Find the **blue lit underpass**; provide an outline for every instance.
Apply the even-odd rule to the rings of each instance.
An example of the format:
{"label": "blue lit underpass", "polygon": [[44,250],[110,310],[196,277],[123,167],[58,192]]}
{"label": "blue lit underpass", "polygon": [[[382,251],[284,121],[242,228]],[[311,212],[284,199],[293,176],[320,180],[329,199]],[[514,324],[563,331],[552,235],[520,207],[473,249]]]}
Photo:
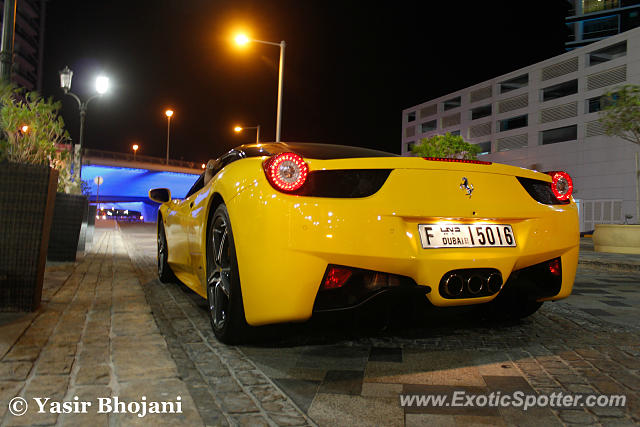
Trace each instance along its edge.
{"label": "blue lit underpass", "polygon": [[[84,165],[82,169],[82,179],[90,183],[90,202],[94,204],[98,202],[103,209],[125,209],[141,212],[145,222],[155,222],[157,217],[157,210],[159,205],[148,198],[148,190],[154,188],[169,188],[173,198],[184,198],[190,188],[197,179],[199,175],[193,174],[143,169],[139,168],[95,165]],[[98,187],[94,181],[97,176],[103,177],[103,182],[100,186],[98,196]]]}

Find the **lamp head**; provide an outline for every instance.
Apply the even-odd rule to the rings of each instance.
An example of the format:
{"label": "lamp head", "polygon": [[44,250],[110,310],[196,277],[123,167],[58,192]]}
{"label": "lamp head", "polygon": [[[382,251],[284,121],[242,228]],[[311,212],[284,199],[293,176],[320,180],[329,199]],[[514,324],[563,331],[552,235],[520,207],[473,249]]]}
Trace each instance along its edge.
{"label": "lamp head", "polygon": [[165,111],[165,115],[169,118],[173,116],[172,115],[174,114],[174,111],[170,109],[168,109]]}
{"label": "lamp head", "polygon": [[73,72],[67,65],[63,70],[59,71],[60,79],[60,85],[62,89],[63,89],[65,93],[69,91],[71,87],[71,83],[73,75]]}
{"label": "lamp head", "polygon": [[244,46],[249,43],[250,40],[246,34],[238,34],[237,36],[236,34],[235,40],[236,44],[240,46]]}
{"label": "lamp head", "polygon": [[243,129],[243,127],[239,126],[235,126],[234,129],[235,132],[241,132]]}
{"label": "lamp head", "polygon": [[101,95],[105,94],[109,89],[109,78],[105,76],[101,75],[96,78],[96,91]]}

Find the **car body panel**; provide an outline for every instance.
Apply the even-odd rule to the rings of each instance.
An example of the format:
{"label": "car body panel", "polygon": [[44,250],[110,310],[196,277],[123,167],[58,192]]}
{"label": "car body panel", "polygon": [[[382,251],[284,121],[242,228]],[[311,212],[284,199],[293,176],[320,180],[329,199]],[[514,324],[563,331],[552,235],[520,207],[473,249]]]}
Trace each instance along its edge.
{"label": "car body panel", "polygon": [[[393,169],[386,182],[373,196],[359,198],[333,198],[298,196],[276,191],[265,177],[262,164],[266,157],[250,157],[228,164],[202,189],[181,202],[173,201],[162,205],[160,211],[168,230],[169,262],[178,278],[202,296],[206,297],[206,261],[207,221],[218,200],[227,205],[235,242],[246,320],[252,325],[291,321],[304,321],[311,316],[316,295],[328,264],[342,265],[406,276],[425,288],[426,297],[436,306],[447,306],[483,303],[493,299],[495,295],[475,298],[447,299],[439,294],[438,283],[445,272],[460,268],[497,268],[506,282],[512,271],[561,256],[563,281],[560,293],[548,299],[559,299],[570,295],[577,264],[579,237],[576,205],[573,201],[563,205],[546,205],[536,202],[523,188],[515,176],[551,181],[550,176],[526,169],[497,164],[485,165],[431,161],[420,158],[392,157],[324,160],[306,159],[310,170],[345,169]],[[477,223],[511,224],[517,247],[458,248],[422,249],[418,231],[418,224]],[[470,197],[461,186],[464,177],[474,188]]]}

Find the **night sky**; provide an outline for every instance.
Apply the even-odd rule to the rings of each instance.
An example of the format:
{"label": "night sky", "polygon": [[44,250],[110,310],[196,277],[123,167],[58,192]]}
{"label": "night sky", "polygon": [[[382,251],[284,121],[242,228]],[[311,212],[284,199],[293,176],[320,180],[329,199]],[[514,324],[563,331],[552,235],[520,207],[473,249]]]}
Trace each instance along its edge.
{"label": "night sky", "polygon": [[176,111],[171,123],[171,158],[203,162],[243,143],[255,141],[255,130],[233,133],[234,124],[261,125],[262,141],[275,139],[275,129],[279,48],[255,43],[242,50],[233,45],[234,29],[245,28],[253,39],[287,43],[285,65],[282,140],[320,142],[370,147],[400,153],[402,109],[563,53],[566,34],[564,19],[569,4],[563,0],[519,1],[406,1],[382,2],[364,1],[276,0],[133,0],[126,2],[74,0],[52,0],[47,3],[47,13],[43,95],[63,101],[62,113],[72,138],[77,141],[79,125],[78,105],[60,89],[58,72],[67,64],[74,72],[72,90],[83,99],[91,96],[98,71],[110,76],[113,88],[109,95],[91,102],[88,109],[85,147],[130,153],[134,141],[142,147],[138,154],[165,157],[167,120],[163,111],[169,106]]}

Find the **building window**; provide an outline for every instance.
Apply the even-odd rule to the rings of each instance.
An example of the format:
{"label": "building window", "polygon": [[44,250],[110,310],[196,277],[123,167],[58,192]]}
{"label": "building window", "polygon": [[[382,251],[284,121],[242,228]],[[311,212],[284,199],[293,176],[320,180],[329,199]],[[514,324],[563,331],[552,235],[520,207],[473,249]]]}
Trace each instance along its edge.
{"label": "building window", "polygon": [[597,112],[602,110],[603,106],[603,99],[602,95],[597,97],[591,98],[587,100],[587,109],[588,113],[592,113]]}
{"label": "building window", "polygon": [[541,142],[543,145],[552,144],[560,142],[577,140],[577,125],[573,125],[564,127],[552,129],[540,132],[541,138]]}
{"label": "building window", "polygon": [[605,10],[619,7],[619,0],[582,0],[582,10],[584,14]]}
{"label": "building window", "polygon": [[596,38],[601,38],[611,36],[619,33],[619,19],[618,15],[610,15],[612,16],[601,17],[582,21],[582,38],[585,40]]}
{"label": "building window", "polygon": [[487,105],[474,108],[471,111],[471,119],[474,120],[489,116],[492,114],[492,108],[491,104]]}
{"label": "building window", "polygon": [[412,122],[416,120],[416,112],[415,111],[407,113],[407,122]]}
{"label": "building window", "polygon": [[411,153],[413,148],[415,145],[415,141],[411,141],[406,143],[406,147],[407,151]]}
{"label": "building window", "polygon": [[504,93],[521,88],[528,86],[528,73],[520,76],[507,80],[503,82],[499,83],[500,93]]}
{"label": "building window", "polygon": [[483,155],[490,154],[491,152],[491,141],[487,141],[480,143],[474,145],[477,145],[480,149],[480,153],[479,151],[478,155]]}
{"label": "building window", "polygon": [[498,129],[500,132],[519,128],[528,126],[528,115],[523,115],[515,117],[498,121]]}
{"label": "building window", "polygon": [[604,95],[588,99],[587,102],[587,109],[588,113],[591,113],[600,111],[611,105],[615,104],[616,99],[617,101],[618,95],[614,93],[611,97]]}
{"label": "building window", "polygon": [[443,107],[445,111],[448,110],[456,108],[461,106],[461,97],[459,96],[443,102]]}
{"label": "building window", "polygon": [[454,130],[456,131],[447,132],[450,133],[451,135],[458,136],[462,133],[461,132],[460,130]]}
{"label": "building window", "polygon": [[[637,27],[640,26],[640,18],[639,20],[640,14],[637,9],[635,10],[627,11],[621,14],[620,23],[620,32],[624,32]],[[632,2],[637,3],[637,0],[626,0],[628,2]],[[629,4],[629,6],[634,5],[632,6],[637,6],[637,4]],[[623,1],[623,7],[625,7],[625,0]]]}
{"label": "building window", "polygon": [[542,102],[563,97],[574,94],[578,93],[578,79],[573,80],[555,85],[542,89]]}
{"label": "building window", "polygon": [[423,122],[421,125],[421,132],[423,133],[433,131],[437,129],[437,120],[431,120],[433,121]]}
{"label": "building window", "polygon": [[589,65],[596,65],[602,63],[621,57],[626,56],[626,52],[627,48],[626,41],[621,42],[595,51],[588,54],[589,61]]}

